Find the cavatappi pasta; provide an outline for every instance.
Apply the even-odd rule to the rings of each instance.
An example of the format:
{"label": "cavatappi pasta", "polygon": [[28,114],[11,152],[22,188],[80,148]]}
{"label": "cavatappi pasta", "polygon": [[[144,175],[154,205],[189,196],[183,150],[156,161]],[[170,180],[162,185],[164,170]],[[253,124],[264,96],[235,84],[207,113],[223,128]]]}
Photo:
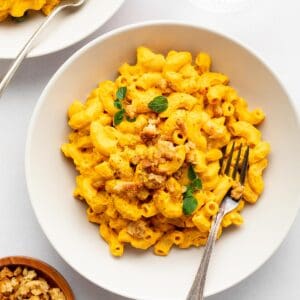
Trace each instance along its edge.
{"label": "cavatappi pasta", "polygon": [[242,156],[247,144],[250,148],[249,166],[240,204],[234,211],[225,216],[219,231],[220,237],[223,228],[233,225],[239,226],[244,222],[240,213],[246,202],[255,204],[264,187],[262,173],[267,165],[267,157],[270,151],[270,145],[261,139],[261,132],[255,127],[264,120],[265,116],[261,109],[248,110],[247,102],[228,84],[229,79],[226,75],[210,71],[212,58],[204,52],[199,53],[193,62],[191,53],[185,52],[170,51],[167,55],[157,54],[144,47],[138,47],[137,52],[137,62],[134,66],[124,63],[119,69],[119,75],[114,82],[109,80],[100,83],[90,94],[85,103],[75,100],[68,109],[69,125],[73,130],[69,136],[69,142],[62,146],[63,155],[72,159],[78,172],[74,196],[87,204],[87,218],[90,222],[98,224],[100,235],[108,244],[112,255],[117,256],[123,255],[125,243],[144,251],[152,246],[156,255],[167,255],[173,246],[183,248],[204,246],[210,230],[212,219],[217,213],[222,199],[235,183],[231,178],[219,174],[221,157],[224,151],[225,161],[234,142],[235,150],[232,165],[234,164],[240,144],[243,143]]}
{"label": "cavatappi pasta", "polygon": [[9,16],[16,17],[14,18],[19,18],[23,17],[26,12],[30,10],[40,11],[41,10],[46,15],[50,14],[54,7],[60,3],[60,0],[1,0],[0,3],[0,22],[4,20]]}

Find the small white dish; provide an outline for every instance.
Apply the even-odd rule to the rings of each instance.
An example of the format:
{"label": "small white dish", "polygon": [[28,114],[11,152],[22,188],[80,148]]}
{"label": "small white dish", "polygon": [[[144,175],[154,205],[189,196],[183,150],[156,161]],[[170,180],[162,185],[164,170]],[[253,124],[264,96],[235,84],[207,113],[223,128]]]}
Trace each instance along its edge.
{"label": "small white dish", "polygon": [[[84,6],[75,10],[66,10],[57,15],[53,21],[47,27],[47,29],[27,57],[36,57],[52,53],[61,50],[78,42],[91,34],[108,20],[120,7],[125,0],[88,0]],[[9,20],[0,23],[0,41],[1,39],[0,56],[1,59],[14,59],[37,28],[42,23],[45,18],[41,12],[35,12],[26,18],[24,22],[18,23]]]}
{"label": "small white dish", "polygon": [[227,289],[245,278],[255,271],[273,254],[285,237],[295,218],[300,204],[299,194],[300,162],[297,156],[300,152],[299,121],[296,111],[286,91],[274,73],[252,52],[239,43],[223,35],[200,27],[174,22],[153,22],[128,26],[113,31],[91,42],[76,53],[61,67],[50,81],[41,96],[32,118],[28,136],[26,154],[26,177],[33,208],[41,226],[49,240],[58,252],[75,270],[95,284],[118,294],[136,299],[153,300],[180,300],[185,299],[201,259],[202,249],[195,248],[186,250],[173,249],[168,257],[156,257],[151,251],[145,252],[126,249],[124,257],[118,259],[110,256],[106,243],[98,236],[98,227],[87,222],[85,215],[85,206],[79,201],[73,200],[72,193],[75,183],[75,172],[72,165],[60,152],[60,145],[65,141],[69,132],[66,113],[69,105],[75,99],[84,100],[88,93],[102,80],[115,78],[118,66],[125,61],[135,62],[135,51],[138,46],[145,45],[156,51],[165,53],[172,49],[190,51],[194,53],[205,51],[211,54],[213,61],[213,68],[230,76],[232,85],[245,97],[252,107],[260,106],[266,113],[267,119],[261,128],[265,139],[271,142],[272,150],[269,167],[265,173],[265,192],[255,206],[248,205],[243,214],[246,223],[240,228],[225,231],[222,237],[217,243],[210,265],[205,292],[206,297]]}

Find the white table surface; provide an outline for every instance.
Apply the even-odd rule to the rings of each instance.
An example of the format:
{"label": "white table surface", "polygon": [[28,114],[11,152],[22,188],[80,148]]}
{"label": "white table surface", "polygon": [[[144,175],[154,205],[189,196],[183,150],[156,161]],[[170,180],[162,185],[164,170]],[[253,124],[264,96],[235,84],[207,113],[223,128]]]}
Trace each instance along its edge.
{"label": "white table surface", "polygon": [[[252,0],[248,9],[234,12],[221,13],[209,12],[195,7],[187,0],[127,0],[115,16],[93,35],[77,45],[60,52],[44,57],[29,59],[23,64],[14,80],[0,102],[0,200],[1,204],[0,217],[0,257],[12,255],[26,255],[40,258],[53,265],[66,277],[73,289],[78,300],[120,300],[125,299],[95,286],[83,278],[69,267],[54,250],[41,230],[31,208],[25,183],[24,164],[24,152],[27,129],[34,107],[42,90],[52,75],[67,58],[88,41],[110,30],[120,26],[145,20],[160,19],[169,19],[186,21],[218,30],[238,39],[247,45],[256,50],[280,77],[287,87],[298,109],[300,108],[300,74],[300,39],[299,35],[300,21],[299,13],[300,9],[300,0]],[[270,260],[265,263],[257,272],[231,289],[209,298],[209,300],[280,300],[284,299],[293,300],[300,299],[299,271],[300,267],[300,217],[299,215],[285,241]],[[0,60],[0,74],[4,74],[9,64],[8,61]],[[217,0],[221,2],[233,2],[238,0]]]}

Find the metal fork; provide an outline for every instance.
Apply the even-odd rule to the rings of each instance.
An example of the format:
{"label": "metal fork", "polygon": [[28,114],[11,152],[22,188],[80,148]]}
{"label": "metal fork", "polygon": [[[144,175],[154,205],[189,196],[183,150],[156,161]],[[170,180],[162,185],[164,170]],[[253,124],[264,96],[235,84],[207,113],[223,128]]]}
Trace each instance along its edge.
{"label": "metal fork", "polygon": [[[204,289],[208,267],[211,256],[217,237],[218,230],[222,221],[224,216],[235,209],[239,204],[241,197],[238,199],[233,199],[229,191],[223,200],[221,204],[220,209],[213,222],[211,228],[207,241],[202,259],[193,283],[188,295],[187,300],[203,300]],[[240,144],[232,174],[231,174],[231,165],[233,157],[235,147],[235,143],[233,143],[227,161],[224,171],[223,173],[222,170],[224,159],[224,154],[220,162],[220,172],[227,176],[231,176],[235,181],[238,171],[239,167],[242,148],[242,144]],[[239,182],[243,186],[245,181],[248,165],[249,149],[249,145],[245,152],[241,165]]]}
{"label": "metal fork", "polygon": [[57,14],[61,11],[66,8],[74,7],[78,7],[82,5],[83,3],[87,1],[88,0],[64,0],[60,5],[55,8],[52,12],[38,28],[30,38],[23,48],[19,53],[6,74],[3,78],[0,83],[0,98],[1,96],[11,80],[24,59],[27,55],[31,49],[33,45],[33,43],[43,30]]}

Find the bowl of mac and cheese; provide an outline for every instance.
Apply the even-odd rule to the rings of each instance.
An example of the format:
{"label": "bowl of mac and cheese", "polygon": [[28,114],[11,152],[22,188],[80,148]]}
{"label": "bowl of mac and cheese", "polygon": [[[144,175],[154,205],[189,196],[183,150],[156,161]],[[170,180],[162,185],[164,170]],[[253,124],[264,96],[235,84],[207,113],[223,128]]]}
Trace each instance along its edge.
{"label": "bowl of mac and cheese", "polygon": [[[26,161],[26,176],[32,205],[43,230],[60,255],[78,272],[96,284],[111,291],[128,297],[142,299],[185,299],[199,263],[212,221],[225,195],[232,189],[243,197],[238,208],[225,217],[220,228],[205,293],[208,297],[235,284],[253,272],[269,258],[284,238],[296,214],[299,204],[295,181],[299,172],[298,162],[282,159],[287,155],[294,157],[299,149],[298,136],[299,128],[297,116],[287,93],[275,75],[255,54],[240,44],[222,35],[199,27],[179,23],[157,22],[130,26],[113,31],[91,42],[69,59],[53,77],[43,92],[32,119],[27,142]],[[244,187],[238,186],[238,182],[223,174],[221,161],[227,161],[230,150],[234,149],[232,168],[239,153],[243,154],[248,146],[250,150],[249,164]],[[287,172],[294,174],[287,184],[284,177]],[[284,122],[278,123],[284,115]]]}
{"label": "bowl of mac and cheese", "polygon": [[[27,56],[32,57],[40,56],[52,53],[70,46],[86,37],[97,29],[117,11],[125,0],[88,0],[86,4],[79,9],[73,10],[69,10],[59,13],[47,26],[47,33],[41,35],[39,41]],[[55,8],[63,2],[62,0],[0,0],[0,34],[1,38],[0,59],[14,59],[40,24],[46,20],[47,16],[51,14]]]}

